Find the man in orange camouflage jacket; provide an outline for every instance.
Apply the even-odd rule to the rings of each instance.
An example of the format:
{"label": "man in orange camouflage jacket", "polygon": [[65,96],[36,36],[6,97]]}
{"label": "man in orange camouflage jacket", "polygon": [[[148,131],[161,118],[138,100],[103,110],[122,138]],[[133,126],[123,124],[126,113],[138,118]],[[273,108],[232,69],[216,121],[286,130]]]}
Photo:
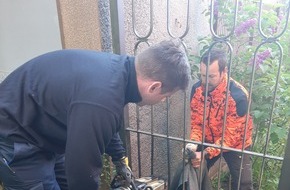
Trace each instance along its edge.
{"label": "man in orange camouflage jacket", "polygon": [[[190,105],[191,111],[191,140],[208,143],[224,147],[228,147],[238,149],[243,149],[247,150],[250,148],[252,141],[252,129],[253,127],[251,115],[247,114],[248,106],[248,93],[243,86],[231,78],[229,80],[229,90],[227,91],[228,76],[227,75],[227,57],[225,52],[215,49],[211,49],[202,56],[200,67],[200,81],[193,85],[192,89]],[[240,189],[245,190],[253,189],[252,180],[251,156],[244,153],[242,165],[241,164],[242,153],[234,151],[223,150],[222,156],[223,156],[230,170],[232,177],[232,186],[234,190]],[[207,160],[208,169],[216,162],[221,155],[221,149],[209,146],[202,146],[204,150],[200,152],[196,152],[197,157],[192,161],[193,167],[199,167],[202,158],[205,157]],[[206,77],[208,76],[207,82],[208,84],[206,90]],[[206,97],[206,110],[204,110],[205,104],[205,99]],[[226,96],[228,93],[228,99],[226,102]],[[240,166],[242,170],[240,177]],[[226,117],[226,120],[224,124],[224,117]],[[204,156],[200,156],[203,152]],[[203,138],[203,131],[204,133],[204,141]]]}

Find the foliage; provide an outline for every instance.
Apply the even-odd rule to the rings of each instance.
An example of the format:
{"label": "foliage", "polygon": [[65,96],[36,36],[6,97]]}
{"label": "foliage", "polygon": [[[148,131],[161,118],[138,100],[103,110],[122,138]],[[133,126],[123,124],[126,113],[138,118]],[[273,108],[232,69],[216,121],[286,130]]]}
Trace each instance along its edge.
{"label": "foliage", "polygon": [[[212,180],[212,187],[213,189],[226,190],[230,188],[228,188],[230,185],[230,176],[228,172],[221,172],[220,176],[220,179],[218,179],[219,177],[217,176],[213,179]],[[219,183],[220,181],[220,185]]]}
{"label": "foliage", "polygon": [[101,175],[100,185],[100,189],[102,190],[110,189],[110,185],[113,177],[114,177],[115,171],[110,159],[109,155],[105,154],[102,157],[103,167]]}
{"label": "foliage", "polygon": [[[272,4],[263,4],[260,19],[259,16],[259,2],[251,0],[244,0],[238,2],[236,24],[234,28],[234,20],[235,4],[228,1],[214,1],[214,21],[213,25],[218,37],[208,36],[199,37],[200,55],[191,55],[190,59],[195,62],[192,65],[193,69],[193,77],[197,77],[198,62],[199,56],[212,45],[229,49],[225,42],[228,42],[232,47],[232,62],[229,66],[231,76],[241,83],[251,94],[251,107],[250,111],[254,119],[255,128],[253,142],[253,151],[260,153],[265,154],[283,157],[290,124],[290,92],[289,88],[290,80],[290,50],[289,46],[290,36],[290,30],[289,25],[281,37],[277,38],[283,30],[289,18],[286,18],[287,9],[288,7],[287,2]],[[263,159],[259,157],[254,157],[253,165],[253,169],[255,185],[263,189],[276,189],[279,181],[281,166],[281,161]],[[209,15],[209,11],[204,11],[205,15]],[[280,44],[284,52],[280,52]],[[262,166],[265,169],[261,171]],[[259,28],[259,21],[261,24]]]}

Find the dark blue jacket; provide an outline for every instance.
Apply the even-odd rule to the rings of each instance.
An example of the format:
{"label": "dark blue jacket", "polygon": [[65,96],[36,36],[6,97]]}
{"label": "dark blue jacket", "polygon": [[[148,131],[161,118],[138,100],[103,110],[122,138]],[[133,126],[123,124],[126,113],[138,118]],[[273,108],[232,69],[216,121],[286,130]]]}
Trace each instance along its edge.
{"label": "dark blue jacket", "polygon": [[69,182],[80,182],[88,187],[96,185],[95,181],[101,167],[101,154],[107,153],[116,159],[124,155],[125,151],[123,147],[118,133],[123,120],[123,108],[129,102],[138,102],[142,100],[138,90],[134,61],[133,57],[118,55],[87,50],[61,50],[39,56],[22,65],[7,77],[0,85],[0,136],[16,142],[27,142],[44,150],[60,154],[65,153],[66,161],[66,171]]}

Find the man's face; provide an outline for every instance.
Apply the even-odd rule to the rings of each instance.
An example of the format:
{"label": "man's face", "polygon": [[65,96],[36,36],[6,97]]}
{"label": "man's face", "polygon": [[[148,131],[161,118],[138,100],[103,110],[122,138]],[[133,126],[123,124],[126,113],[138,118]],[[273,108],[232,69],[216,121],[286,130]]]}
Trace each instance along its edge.
{"label": "man's face", "polygon": [[[208,90],[209,92],[214,90],[221,82],[226,72],[226,69],[220,73],[219,69],[218,60],[217,60],[208,66],[208,81],[207,79],[208,85]],[[201,62],[200,68],[200,72],[202,84],[204,86],[204,90],[205,92],[206,82],[206,71],[207,67],[206,64],[202,63]]]}
{"label": "man's face", "polygon": [[173,92],[163,93],[164,94],[160,93],[153,94],[155,93],[143,93],[143,95],[141,91],[142,100],[141,102],[137,103],[138,106],[151,105],[153,105],[166,100],[167,97],[169,97],[175,93],[176,91]]}

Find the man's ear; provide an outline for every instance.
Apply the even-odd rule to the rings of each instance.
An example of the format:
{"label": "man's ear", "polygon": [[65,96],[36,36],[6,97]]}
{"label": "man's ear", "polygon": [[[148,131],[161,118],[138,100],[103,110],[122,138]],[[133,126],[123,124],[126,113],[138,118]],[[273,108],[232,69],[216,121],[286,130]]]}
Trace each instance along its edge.
{"label": "man's ear", "polygon": [[155,82],[152,82],[148,89],[149,91],[149,93],[152,93],[159,92],[157,93],[161,92],[162,82],[158,81],[153,81]]}

